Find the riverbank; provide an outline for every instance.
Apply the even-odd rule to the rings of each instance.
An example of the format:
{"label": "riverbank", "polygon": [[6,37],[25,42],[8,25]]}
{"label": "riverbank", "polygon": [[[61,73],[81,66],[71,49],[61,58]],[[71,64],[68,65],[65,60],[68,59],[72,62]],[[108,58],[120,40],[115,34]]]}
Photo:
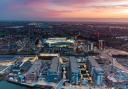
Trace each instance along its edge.
{"label": "riverbank", "polygon": [[[41,88],[38,87],[27,87],[27,86],[24,86],[19,84],[11,83],[7,81],[4,81],[4,80],[0,81],[0,89],[41,89]],[[48,89],[48,88],[42,88],[42,89]],[[49,89],[50,89],[50,88]]]}
{"label": "riverbank", "polygon": [[0,89],[31,89],[23,86],[21,86],[17,85],[12,83],[10,83],[6,81],[2,80],[1,82],[0,80]]}
{"label": "riverbank", "polygon": [[[6,80],[10,83],[15,84],[21,86],[27,87],[33,89],[54,89],[53,86],[49,85],[43,85],[37,82],[38,83],[33,83],[31,84],[18,82],[9,80]],[[42,81],[41,83],[43,83]],[[51,84],[51,83],[50,82],[50,84]]]}

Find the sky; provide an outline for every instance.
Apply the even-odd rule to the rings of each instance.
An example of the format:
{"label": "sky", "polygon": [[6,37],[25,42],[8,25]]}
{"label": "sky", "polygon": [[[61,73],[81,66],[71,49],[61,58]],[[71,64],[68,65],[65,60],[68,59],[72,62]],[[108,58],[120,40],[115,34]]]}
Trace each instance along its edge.
{"label": "sky", "polygon": [[23,20],[48,21],[128,21],[128,0],[0,0],[0,20]]}

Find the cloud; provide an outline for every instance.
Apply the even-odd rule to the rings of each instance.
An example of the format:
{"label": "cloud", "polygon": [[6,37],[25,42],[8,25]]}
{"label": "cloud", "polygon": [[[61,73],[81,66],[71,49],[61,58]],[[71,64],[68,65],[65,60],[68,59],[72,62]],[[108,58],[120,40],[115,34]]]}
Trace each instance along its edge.
{"label": "cloud", "polygon": [[[88,0],[0,0],[0,18],[9,18],[11,19],[16,17],[16,19],[28,18],[29,19],[48,19],[67,18],[73,18],[71,19],[80,18],[100,18],[101,15],[101,18],[106,17],[110,18],[115,17],[122,17],[127,14],[128,16],[128,13],[126,13],[128,8],[128,1],[124,0]],[[121,11],[124,13],[122,14],[118,13]],[[97,12],[101,12],[102,13],[97,13]]]}

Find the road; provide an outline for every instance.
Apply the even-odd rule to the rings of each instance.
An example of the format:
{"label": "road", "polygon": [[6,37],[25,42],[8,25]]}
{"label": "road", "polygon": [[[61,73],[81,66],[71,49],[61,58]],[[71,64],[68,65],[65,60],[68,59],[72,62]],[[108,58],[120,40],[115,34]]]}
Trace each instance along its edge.
{"label": "road", "polygon": [[55,89],[62,89],[63,85],[66,80],[62,79],[56,86]]}
{"label": "road", "polygon": [[[112,54],[113,50],[111,49],[107,49],[103,51],[102,51],[100,55],[102,58],[109,59],[109,60],[113,65],[115,67],[119,69],[120,69],[128,74],[128,68],[125,67],[119,63],[118,63],[116,59],[112,57],[113,52]],[[118,50],[116,51],[115,49],[114,52],[118,52],[116,53],[121,54]]]}

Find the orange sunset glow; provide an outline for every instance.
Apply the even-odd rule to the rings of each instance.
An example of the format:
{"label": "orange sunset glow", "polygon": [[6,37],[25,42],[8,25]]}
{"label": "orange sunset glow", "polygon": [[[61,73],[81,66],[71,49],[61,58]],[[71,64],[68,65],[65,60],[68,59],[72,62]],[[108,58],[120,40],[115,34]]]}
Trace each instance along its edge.
{"label": "orange sunset glow", "polygon": [[[79,20],[77,21],[86,20],[96,20],[94,19],[109,20],[118,19],[123,21],[127,20],[128,16],[128,0],[1,0],[0,3],[0,11],[1,11],[0,15],[0,19],[3,20],[9,20],[13,19],[18,20],[54,20],[52,21],[61,20],[72,20],[70,21]],[[11,15],[8,15],[9,14]]]}

